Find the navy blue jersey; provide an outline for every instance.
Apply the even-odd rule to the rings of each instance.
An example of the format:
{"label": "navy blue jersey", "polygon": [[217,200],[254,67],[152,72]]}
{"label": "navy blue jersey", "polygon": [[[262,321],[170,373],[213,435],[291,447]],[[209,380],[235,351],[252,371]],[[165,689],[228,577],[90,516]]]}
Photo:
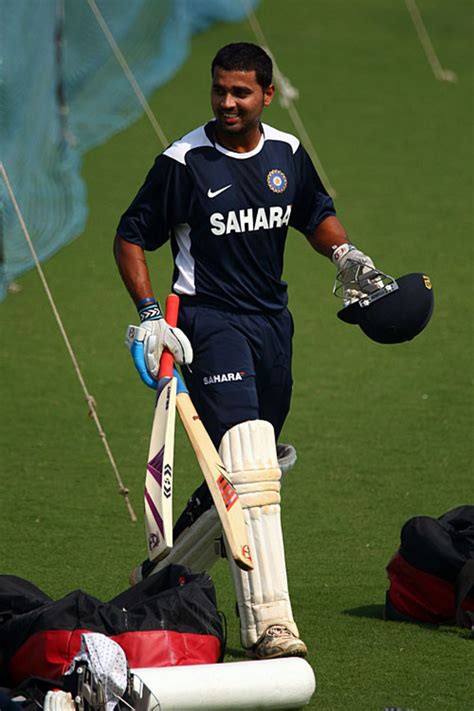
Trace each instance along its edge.
{"label": "navy blue jersey", "polygon": [[304,234],[312,234],[319,223],[328,216],[335,215],[335,209],[308,155],[296,137],[263,124],[261,141],[254,150],[244,153],[230,151],[214,141],[214,120],[176,141],[158,157],[133,202],[121,218],[117,231],[122,238],[149,250],[155,250],[170,239],[174,258],[173,291],[198,303],[241,312],[272,312],[287,307],[287,285],[282,279],[284,249],[289,224]]}

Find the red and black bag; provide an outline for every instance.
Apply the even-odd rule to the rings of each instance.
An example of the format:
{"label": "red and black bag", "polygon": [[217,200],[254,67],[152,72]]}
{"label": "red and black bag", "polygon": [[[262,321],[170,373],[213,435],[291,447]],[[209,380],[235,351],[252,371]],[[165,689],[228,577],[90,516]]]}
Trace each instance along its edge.
{"label": "red and black bag", "polygon": [[123,648],[130,668],[170,666],[215,663],[222,659],[224,652],[224,633],[216,605],[215,590],[210,576],[206,574],[194,574],[182,566],[170,565],[127,590],[108,602],[104,602],[78,589],[56,602],[31,583],[15,576],[0,576],[0,685],[14,687],[31,676],[57,680],[66,672],[80,648],[81,637],[84,632],[99,632],[112,638]]}
{"label": "red and black bag", "polygon": [[409,520],[402,528],[400,547],[387,566],[390,587],[386,594],[385,619],[436,624],[455,624],[474,629],[474,506],[461,506],[446,513],[437,519],[426,516],[418,516]]}

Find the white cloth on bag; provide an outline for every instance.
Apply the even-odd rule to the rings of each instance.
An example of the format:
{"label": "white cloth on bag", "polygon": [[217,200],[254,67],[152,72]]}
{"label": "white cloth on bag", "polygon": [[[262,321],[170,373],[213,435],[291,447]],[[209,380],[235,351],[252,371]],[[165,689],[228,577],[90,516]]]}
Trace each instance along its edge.
{"label": "white cloth on bag", "polygon": [[124,651],[115,641],[100,633],[84,633],[81,637],[81,645],[79,654],[75,656],[67,673],[71,673],[77,661],[86,663],[97,681],[102,684],[105,693],[106,711],[113,711],[117,705],[119,697],[123,696],[127,687],[127,661]]}

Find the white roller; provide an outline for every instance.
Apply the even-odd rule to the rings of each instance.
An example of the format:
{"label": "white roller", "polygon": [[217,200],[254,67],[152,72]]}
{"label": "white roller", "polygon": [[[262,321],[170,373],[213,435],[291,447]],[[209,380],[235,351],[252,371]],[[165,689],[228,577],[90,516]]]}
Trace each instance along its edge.
{"label": "white roller", "polygon": [[[194,711],[199,708],[209,711],[222,711],[244,709],[255,711],[259,709],[284,709],[299,708],[308,704],[316,688],[315,674],[308,662],[300,658],[280,658],[282,659],[237,662],[218,664],[135,669],[131,670],[150,690],[158,702],[161,711]],[[153,699],[149,704],[148,711],[152,711],[156,705]]]}

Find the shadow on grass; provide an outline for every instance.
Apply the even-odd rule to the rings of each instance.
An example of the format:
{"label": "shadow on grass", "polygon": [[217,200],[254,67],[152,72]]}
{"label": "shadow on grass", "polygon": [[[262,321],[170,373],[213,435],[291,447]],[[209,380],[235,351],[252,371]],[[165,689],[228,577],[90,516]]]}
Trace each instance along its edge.
{"label": "shadow on grass", "polygon": [[354,617],[359,617],[373,619],[378,619],[386,622],[390,624],[406,625],[427,631],[457,637],[463,639],[468,639],[472,640],[474,637],[474,633],[469,631],[467,628],[462,628],[450,625],[440,625],[413,621],[385,620],[384,615],[384,605],[380,604],[374,604],[372,605],[366,605],[355,608],[343,610],[342,614]]}
{"label": "shadow on grass", "polygon": [[384,605],[380,604],[366,605],[351,609],[343,610],[343,614],[352,616],[356,617],[373,618],[384,619]]}
{"label": "shadow on grass", "polygon": [[436,631],[440,629],[439,625],[418,622],[406,620],[395,620],[391,619],[385,620],[384,613],[385,606],[382,604],[373,604],[371,605],[366,605],[351,609],[343,610],[342,614],[354,617],[360,617],[372,619],[377,619],[389,623],[405,624],[411,626]]}

